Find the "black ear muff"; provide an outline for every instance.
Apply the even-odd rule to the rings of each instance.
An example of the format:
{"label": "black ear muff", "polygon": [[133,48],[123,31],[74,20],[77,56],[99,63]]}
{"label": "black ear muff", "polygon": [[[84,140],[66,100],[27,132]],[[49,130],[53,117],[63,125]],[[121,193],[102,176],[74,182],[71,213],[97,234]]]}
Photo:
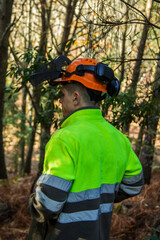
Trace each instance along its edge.
{"label": "black ear muff", "polygon": [[113,79],[109,82],[108,81],[107,87],[107,91],[110,96],[117,96],[119,92],[120,88],[120,84],[117,78],[113,77],[115,78]]}
{"label": "black ear muff", "polygon": [[99,80],[104,83],[110,82],[114,77],[114,73],[112,69],[107,66],[109,65],[101,63],[100,62],[96,64],[95,69],[95,77]]}
{"label": "black ear muff", "polygon": [[107,91],[110,96],[117,96],[119,92],[120,88],[120,86],[119,82],[117,78],[115,78],[113,70],[110,68],[109,68],[107,64],[99,63],[98,63],[95,68],[95,75],[97,79],[104,83],[107,83]]}

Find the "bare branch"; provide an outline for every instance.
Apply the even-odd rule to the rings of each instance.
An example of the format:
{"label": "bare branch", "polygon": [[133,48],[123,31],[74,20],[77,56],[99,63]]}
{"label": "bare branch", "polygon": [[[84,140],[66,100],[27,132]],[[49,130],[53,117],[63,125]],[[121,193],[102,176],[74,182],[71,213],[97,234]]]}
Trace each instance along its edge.
{"label": "bare branch", "polygon": [[16,28],[18,26],[16,25],[20,20],[23,15],[24,10],[24,6],[26,2],[26,0],[24,0],[24,2],[22,4],[22,8],[21,13],[20,13],[18,18],[16,20],[16,16],[15,15],[13,22],[16,24],[14,24]]}
{"label": "bare branch", "polygon": [[9,47],[10,45],[10,49],[15,61],[17,65],[18,66],[22,67],[22,61],[21,63],[15,52],[12,46],[11,45],[10,43]]}
{"label": "bare branch", "polygon": [[146,58],[136,59],[138,58],[130,59],[126,59],[122,60],[121,58],[106,58],[104,61],[119,62],[123,63],[121,62],[126,62],[141,61],[154,61],[158,59],[156,58]]}
{"label": "bare branch", "polygon": [[[60,54],[58,46],[58,43],[56,38],[53,32],[52,27],[51,25],[49,29],[50,29],[51,36],[52,38],[51,39],[52,43],[54,46],[56,50],[57,54]],[[53,40],[54,40],[54,41],[53,42]]]}
{"label": "bare branch", "polygon": [[113,22],[104,20],[103,21],[102,23],[96,23],[89,21],[87,21],[84,23],[91,24],[99,26],[104,26],[109,25],[118,26],[126,24],[141,24],[150,26],[154,27],[158,29],[160,29],[160,26],[158,26],[154,24],[149,21],[147,21],[147,24],[144,20],[140,19],[133,19],[125,22],[117,21]]}
{"label": "bare branch", "polygon": [[57,0],[57,2],[61,3],[59,4],[65,7],[67,7],[66,3],[65,2],[61,0]]}
{"label": "bare branch", "polygon": [[123,0],[119,0],[128,6],[133,9],[137,12],[141,14],[139,15],[142,15],[147,23],[148,22],[149,22],[148,18],[138,9],[128,3]]}
{"label": "bare branch", "polygon": [[[77,33],[78,34],[79,33],[75,31],[78,29],[78,21],[81,15],[82,11],[85,1],[86,0],[82,0],[84,1],[81,1],[81,6],[79,10],[78,14],[75,14],[76,18],[76,20],[74,28],[72,35],[71,39],[72,37],[72,41],[75,37]],[[72,45],[69,45],[66,51],[66,56],[70,50],[71,46]]]}
{"label": "bare branch", "polygon": [[68,3],[66,9],[66,14],[64,24],[64,29],[61,42],[60,51],[61,54],[64,54],[65,50],[66,43],[67,43],[71,28],[72,21],[75,13],[76,3],[77,5],[78,0],[68,0]]}
{"label": "bare branch", "polygon": [[10,30],[11,28],[14,24],[14,22],[9,24],[8,25],[5,29],[0,39],[0,46],[1,46],[4,39]]}
{"label": "bare branch", "polygon": [[25,87],[30,98],[34,108],[35,112],[38,117],[39,114],[38,107],[29,89],[27,85],[28,84],[24,84]]}

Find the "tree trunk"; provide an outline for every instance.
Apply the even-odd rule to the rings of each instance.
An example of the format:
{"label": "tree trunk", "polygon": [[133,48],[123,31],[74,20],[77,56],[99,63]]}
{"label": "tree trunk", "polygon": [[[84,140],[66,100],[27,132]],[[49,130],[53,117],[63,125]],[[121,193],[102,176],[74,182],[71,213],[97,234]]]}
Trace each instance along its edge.
{"label": "tree trunk", "polygon": [[78,0],[68,0],[68,3],[66,9],[66,14],[65,18],[64,29],[62,37],[61,44],[59,52],[60,55],[65,55],[65,48],[66,44],[68,41],[69,36],[71,28],[71,26],[73,19],[75,11],[76,3],[77,5]]}
{"label": "tree trunk", "polygon": [[[137,57],[138,61],[136,61],[132,77],[132,82],[130,86],[130,94],[134,96],[136,91],[138,80],[139,80],[140,70],[141,65],[144,52],[146,42],[148,33],[148,31],[150,27],[151,26],[147,25],[148,21],[147,23],[146,21],[146,25],[144,25],[142,34],[139,47],[138,50]],[[145,15],[148,20],[150,20],[151,15],[152,5],[153,1],[152,0],[148,0],[147,2]]]}
{"label": "tree trunk", "polygon": [[[142,58],[144,53],[145,45],[149,28],[151,26],[147,25],[148,22],[146,21],[146,25],[144,25],[142,34],[140,42],[138,49],[137,57],[138,61],[136,61],[133,72],[132,78],[132,82],[129,88],[128,94],[132,97],[135,98],[136,91],[137,85],[139,79],[141,63],[142,63]],[[151,15],[152,3],[153,2],[152,0],[148,0],[147,2],[145,15],[148,20],[150,20]],[[123,130],[122,128],[123,133],[129,133],[129,129],[131,121],[131,116],[128,116],[126,120],[123,125]]]}
{"label": "tree trunk", "polygon": [[154,119],[156,118],[152,115],[153,116],[149,116],[150,120],[148,126],[147,125],[147,130],[145,134],[144,144],[140,153],[140,155],[139,157],[143,167],[144,176],[144,180],[145,184],[150,184],[151,174],[153,160],[154,154],[154,150],[156,134],[157,131],[158,119]]}
{"label": "tree trunk", "polygon": [[144,175],[144,180],[146,184],[150,184],[151,174],[153,160],[154,154],[154,149],[157,131],[158,121],[159,123],[160,111],[160,65],[160,56],[157,65],[157,70],[155,76],[155,80],[153,86],[153,93],[150,105],[150,113],[148,113],[147,118],[147,130],[145,134],[145,137],[144,144],[141,151],[140,155],[140,159],[143,167]]}
{"label": "tree trunk", "polygon": [[[32,131],[29,137],[30,137],[29,141],[29,145],[27,155],[25,161],[24,173],[25,173],[29,174],[31,170],[31,162],[33,150],[34,143],[35,139],[35,135],[37,126],[36,118],[34,118],[34,123],[32,129]],[[29,0],[29,18],[28,35],[28,47],[29,49],[32,48],[32,33],[31,29],[33,28],[31,28],[32,22],[32,0]],[[36,103],[38,102],[36,101],[35,101]],[[35,99],[35,94],[34,97]]]}
{"label": "tree trunk", "polygon": [[[123,30],[122,46],[121,59],[122,59],[121,70],[121,74],[119,79],[120,83],[123,81],[124,77],[124,74],[125,70],[124,72],[125,66],[124,59],[125,59],[126,43],[126,38],[127,28],[127,24],[125,24]],[[126,10],[125,17],[124,21],[127,22],[128,20],[128,5],[126,5]]]}
{"label": "tree trunk", "polygon": [[47,142],[49,141],[50,137],[50,130],[51,124],[43,123],[41,125],[41,131],[40,146],[40,158],[38,168],[41,173],[43,169],[44,158],[45,154],[45,147]]}
{"label": "tree trunk", "polygon": [[[47,11],[47,5],[46,0],[40,0],[41,4],[41,16],[42,24],[41,37],[39,49],[40,54],[43,56],[46,54],[47,48],[47,40],[50,20],[51,14],[52,0],[50,1],[50,5]],[[42,119],[41,125],[41,129],[40,146],[40,153],[39,166],[39,170],[41,171],[43,167],[44,158],[45,150],[45,146],[50,137],[50,131],[51,123],[48,124],[48,121],[45,119],[49,117],[47,115],[43,121]],[[50,99],[48,97],[48,103]],[[48,109],[47,107],[46,109]]]}
{"label": "tree trunk", "polygon": [[25,122],[26,110],[26,100],[27,92],[25,86],[22,90],[22,103],[21,118],[21,128],[20,132],[21,130],[20,146],[20,160],[21,158],[20,167],[20,172],[19,170],[20,176],[23,176],[24,170],[24,163],[25,147],[25,131],[26,127],[25,124],[26,120]]}
{"label": "tree trunk", "polygon": [[7,69],[8,51],[9,39],[11,23],[12,8],[13,4],[13,0],[1,0],[0,3],[0,179],[7,179],[7,174],[5,162],[5,158],[3,140],[3,125],[2,118],[3,120],[4,101],[5,79],[6,69]]}
{"label": "tree trunk", "polygon": [[[31,160],[32,156],[35,137],[37,126],[38,115],[40,112],[41,89],[41,87],[40,85],[33,87],[33,98],[35,110],[34,125],[33,123],[32,133],[31,131],[29,146],[25,163],[25,173],[29,174],[31,170]],[[41,8],[41,20],[42,24],[41,35],[39,46],[39,53],[41,56],[45,56],[46,55],[47,45],[47,40],[49,25],[50,21],[51,11],[53,1],[51,0],[50,1],[49,6],[48,8],[46,0],[40,0]],[[44,159],[44,153],[46,142],[45,142],[46,137],[43,137],[43,141],[41,141],[40,146],[40,156],[39,165]],[[44,127],[41,123],[41,134],[44,136],[46,132],[47,131],[43,130]],[[31,38],[30,33],[29,31],[30,40],[29,42],[31,46]],[[30,2],[30,6],[31,8],[31,0]],[[48,138],[48,132],[47,134],[47,140]],[[31,13],[31,9],[30,8],[30,13]]]}
{"label": "tree trunk", "polygon": [[141,150],[143,139],[144,132],[145,126],[145,121],[143,121],[140,127],[140,128],[137,141],[136,143],[135,152],[138,157],[139,155]]}
{"label": "tree trunk", "polygon": [[34,108],[35,112],[34,118],[33,122],[34,121],[32,129],[30,136],[29,145],[27,155],[25,162],[25,168],[24,172],[28,174],[30,173],[31,169],[31,162],[33,150],[33,148],[35,140],[36,131],[38,122],[38,116],[40,107],[39,104],[40,106],[41,92],[40,85],[33,87],[33,98],[32,100],[34,101],[35,109]]}
{"label": "tree trunk", "polygon": [[52,2],[54,1],[50,0],[50,4],[48,8],[46,1],[47,0],[40,0],[41,6],[41,20],[42,24],[41,35],[39,47],[39,51],[42,56],[44,56],[46,54],[47,46],[48,33],[50,20],[51,14]]}
{"label": "tree trunk", "polygon": [[29,144],[28,151],[25,163],[25,167],[24,172],[28,174],[31,172],[31,162],[33,150],[33,148],[35,140],[35,136],[37,127],[37,122],[35,118],[34,121],[34,125],[33,125],[31,134]]}

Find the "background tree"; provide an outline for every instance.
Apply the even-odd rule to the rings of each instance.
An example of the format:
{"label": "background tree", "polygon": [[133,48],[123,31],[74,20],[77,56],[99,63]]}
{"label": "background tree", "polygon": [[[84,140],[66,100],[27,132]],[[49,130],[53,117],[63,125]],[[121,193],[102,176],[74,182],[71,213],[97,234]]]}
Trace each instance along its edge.
{"label": "background tree", "polygon": [[[140,73],[140,69],[142,62],[142,60],[144,53],[147,37],[147,36],[149,29],[150,25],[149,23],[151,15],[152,5],[152,0],[148,0],[146,4],[146,8],[145,15],[146,24],[143,27],[142,35],[140,41],[137,51],[137,60],[135,63],[134,69],[133,70],[132,81],[129,87],[128,92],[128,96],[129,94],[132,99],[133,97],[133,102],[135,98],[136,99],[135,93],[136,95],[136,90],[139,79]],[[124,133],[128,133],[129,132],[129,128],[131,121],[132,123],[132,118],[131,111],[130,111],[127,118],[126,119],[123,124],[123,131]]]}
{"label": "background tree", "polygon": [[0,179],[6,179],[7,177],[6,167],[5,163],[5,159],[3,143],[3,135],[2,137],[3,131],[3,119],[4,99],[4,94],[6,77],[7,63],[8,57],[8,53],[9,37],[12,25],[11,21],[12,9],[13,4],[13,0],[1,0],[0,3],[0,67],[1,65],[0,70]]}
{"label": "background tree", "polygon": [[145,183],[150,184],[151,177],[151,173],[153,161],[154,154],[155,148],[156,135],[160,116],[160,54],[159,54],[157,62],[157,67],[155,75],[155,79],[152,86],[152,94],[148,108],[147,116],[146,129],[145,133],[143,146],[140,153],[140,159],[142,163],[143,167],[144,175],[145,179]]}

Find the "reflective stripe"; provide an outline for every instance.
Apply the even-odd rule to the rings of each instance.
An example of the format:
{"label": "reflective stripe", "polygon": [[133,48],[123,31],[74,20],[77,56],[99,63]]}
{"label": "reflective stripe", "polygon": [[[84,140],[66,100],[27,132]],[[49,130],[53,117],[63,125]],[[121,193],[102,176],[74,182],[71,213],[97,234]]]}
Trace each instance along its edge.
{"label": "reflective stripe", "polygon": [[113,211],[113,203],[107,203],[105,204],[106,203],[100,205],[100,212],[103,213],[108,213]]}
{"label": "reflective stripe", "polygon": [[56,201],[60,201],[61,202],[65,200],[66,200],[67,196],[68,196],[68,192],[63,191],[63,190],[58,189],[54,187],[52,187],[48,185],[42,183],[37,186],[40,188],[40,189],[47,197]]}
{"label": "reflective stripe", "polygon": [[37,187],[36,190],[36,197],[38,200],[44,207],[52,212],[56,212],[55,213],[60,211],[63,206],[65,202],[66,201],[60,202],[58,202],[53,200],[49,198],[41,191],[39,187]]}
{"label": "reflective stripe", "polygon": [[61,213],[58,219],[58,222],[63,224],[66,223],[76,222],[85,221],[94,221],[98,220],[99,215],[102,213],[111,213],[113,209],[113,203],[108,203],[110,204],[102,204],[100,205],[100,209],[85,211],[78,212],[72,213]]}
{"label": "reflective stripe", "polygon": [[72,202],[78,202],[86,200],[90,200],[94,199],[99,198],[101,194],[105,193],[114,194],[115,192],[115,188],[116,190],[119,184],[102,184],[100,188],[98,188],[87,190],[80,192],[70,192],[68,196],[67,202],[71,203]]}
{"label": "reflective stripe", "polygon": [[130,177],[124,177],[122,180],[123,183],[126,184],[133,184],[137,182],[138,182],[143,179],[143,172],[140,172],[138,175]]}
{"label": "reflective stripe", "polygon": [[63,179],[59,177],[52,175],[48,174],[45,174],[41,175],[37,182],[37,185],[41,183],[46,184],[48,185],[64,191],[68,192],[70,189],[72,185],[72,182],[69,181],[65,179]]}
{"label": "reflective stripe", "polygon": [[138,186],[134,187],[136,186],[132,186],[121,184],[120,185],[120,189],[121,189],[126,193],[130,195],[135,195],[139,194],[143,186]]}

